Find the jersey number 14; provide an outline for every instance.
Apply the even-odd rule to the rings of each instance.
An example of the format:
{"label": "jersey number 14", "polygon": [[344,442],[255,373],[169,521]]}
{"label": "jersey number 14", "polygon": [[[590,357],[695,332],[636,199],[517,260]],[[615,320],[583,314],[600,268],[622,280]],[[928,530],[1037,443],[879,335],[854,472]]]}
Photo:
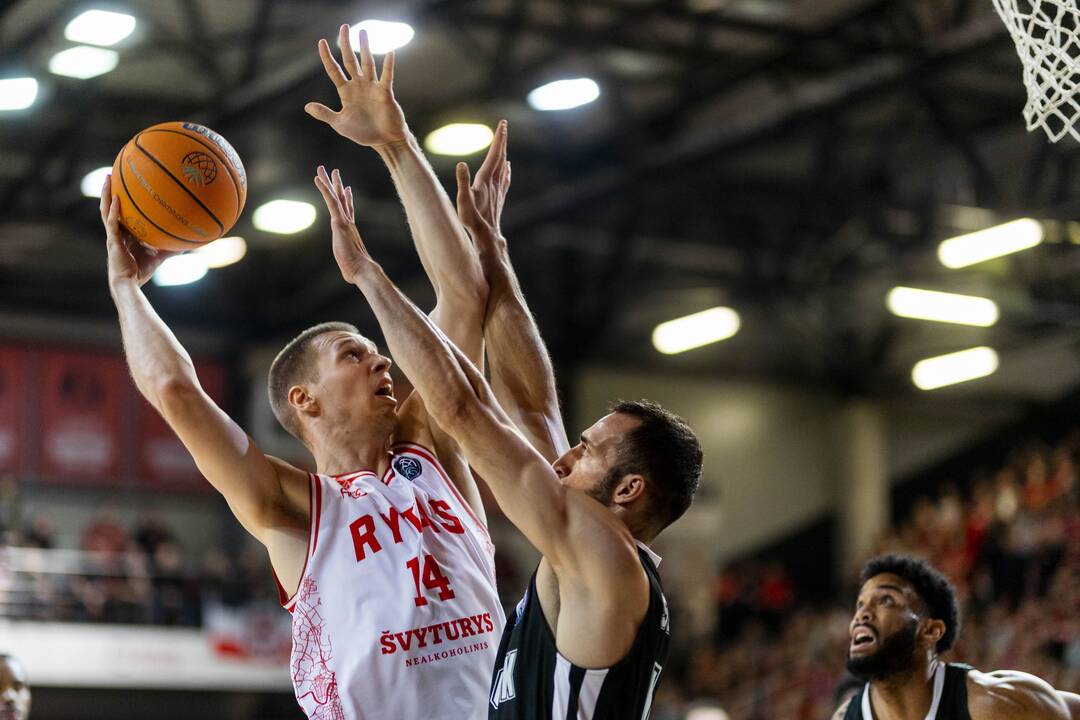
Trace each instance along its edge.
{"label": "jersey number 14", "polygon": [[419,556],[410,559],[406,564],[411,571],[416,589],[415,604],[418,608],[428,604],[428,599],[424,595],[421,585],[429,591],[438,591],[438,599],[442,601],[453,599],[456,595],[450,587],[450,581],[442,572],[432,555],[424,554],[422,564]]}

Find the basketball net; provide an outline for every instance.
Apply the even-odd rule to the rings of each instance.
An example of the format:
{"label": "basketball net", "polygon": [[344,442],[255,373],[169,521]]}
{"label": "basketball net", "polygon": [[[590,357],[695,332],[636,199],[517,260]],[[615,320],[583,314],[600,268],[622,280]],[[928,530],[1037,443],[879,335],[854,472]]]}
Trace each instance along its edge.
{"label": "basketball net", "polygon": [[1080,142],[1080,132],[1074,125],[1080,117],[1080,100],[1076,97],[1080,89],[1080,11],[1075,0],[993,0],[994,6],[1004,22],[1016,46],[1023,68],[1023,78],[1028,98],[1023,112],[1029,132],[1041,127],[1053,143],[1069,133]]}

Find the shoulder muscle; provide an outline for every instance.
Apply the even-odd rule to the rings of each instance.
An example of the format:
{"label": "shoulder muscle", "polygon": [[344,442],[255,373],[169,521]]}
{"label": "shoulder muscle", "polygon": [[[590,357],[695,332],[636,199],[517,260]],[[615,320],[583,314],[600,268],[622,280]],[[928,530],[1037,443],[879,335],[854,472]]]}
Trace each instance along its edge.
{"label": "shoulder muscle", "polygon": [[1018,671],[1007,670],[988,673],[972,671],[967,676],[969,711],[973,720],[1069,720],[1069,710],[1053,687],[1039,677]]}

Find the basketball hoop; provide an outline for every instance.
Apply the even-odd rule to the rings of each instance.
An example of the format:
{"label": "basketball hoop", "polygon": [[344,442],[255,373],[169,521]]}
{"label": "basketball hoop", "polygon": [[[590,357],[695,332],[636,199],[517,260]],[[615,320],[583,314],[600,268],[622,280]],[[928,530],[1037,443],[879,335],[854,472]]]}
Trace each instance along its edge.
{"label": "basketball hoop", "polygon": [[1080,43],[1080,11],[1075,0],[993,0],[994,6],[1004,22],[1016,46],[1023,68],[1023,77],[1028,99],[1023,111],[1028,131],[1041,127],[1053,143],[1070,134],[1080,142],[1080,131],[1074,125],[1080,117]]}

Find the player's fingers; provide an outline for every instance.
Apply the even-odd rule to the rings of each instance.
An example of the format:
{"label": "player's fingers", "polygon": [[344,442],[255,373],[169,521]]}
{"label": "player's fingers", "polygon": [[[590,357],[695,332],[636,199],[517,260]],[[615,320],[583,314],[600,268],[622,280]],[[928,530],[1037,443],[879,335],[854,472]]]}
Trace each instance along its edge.
{"label": "player's fingers", "polygon": [[346,186],[345,190],[346,202],[347,200],[346,209],[350,220],[355,219],[354,207],[353,192],[351,186]]}
{"label": "player's fingers", "polygon": [[472,193],[470,173],[467,164],[463,162],[459,162],[456,167],[456,178],[458,187],[457,196],[457,208],[460,219],[467,224],[475,212],[475,206]]}
{"label": "player's fingers", "polygon": [[392,51],[385,55],[383,62],[382,72],[380,80],[380,84],[389,89],[392,89],[394,73],[395,59],[395,53]]}
{"label": "player's fingers", "polygon": [[336,167],[331,174],[332,187],[336,196],[337,196],[344,210],[345,205],[344,198],[344,187],[341,178],[340,172]]}
{"label": "player's fingers", "polygon": [[349,26],[344,24],[339,27],[339,44],[342,54],[343,63],[347,72],[351,79],[355,79],[366,75],[366,73],[358,61],[354,50],[351,43]]}
{"label": "player's fingers", "polygon": [[99,204],[99,210],[103,223],[105,223],[107,219],[108,208],[111,204],[111,176],[107,175],[103,183]]}
{"label": "player's fingers", "polygon": [[319,165],[315,179],[316,186],[322,195],[325,203],[332,216],[336,219],[341,213],[341,209],[337,199],[332,191],[330,178],[327,174],[324,166]]}
{"label": "player's fingers", "polygon": [[110,201],[110,205],[107,220],[108,228],[114,232],[119,231],[119,222],[120,204],[118,196],[113,196]]}
{"label": "player's fingers", "polygon": [[375,61],[370,46],[370,42],[366,30],[361,29],[359,35],[359,43],[360,67],[363,72],[365,77],[373,81],[377,78]]}
{"label": "player's fingers", "polygon": [[316,119],[328,124],[333,125],[339,113],[320,103],[310,102],[304,106],[305,112]]}
{"label": "player's fingers", "polygon": [[333,56],[328,43],[325,39],[320,39],[318,45],[318,50],[321,61],[328,76],[335,86],[339,88],[347,83],[347,78],[336,60]]}

